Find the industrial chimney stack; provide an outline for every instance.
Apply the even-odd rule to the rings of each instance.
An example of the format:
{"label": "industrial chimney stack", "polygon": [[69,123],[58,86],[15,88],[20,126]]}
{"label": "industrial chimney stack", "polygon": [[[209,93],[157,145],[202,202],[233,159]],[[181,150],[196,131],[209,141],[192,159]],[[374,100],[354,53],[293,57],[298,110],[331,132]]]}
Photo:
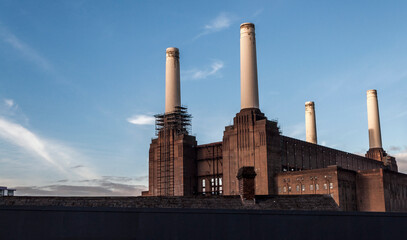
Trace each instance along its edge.
{"label": "industrial chimney stack", "polygon": [[244,23],[240,25],[240,50],[241,72],[241,109],[250,108],[259,108],[258,86],[257,69],[256,48],[255,31],[255,27],[253,23]]}
{"label": "industrial chimney stack", "polygon": [[305,103],[305,114],[306,134],[306,141],[315,144],[317,144],[317,139],[316,122],[315,113],[314,102],[312,101],[310,101]]}
{"label": "industrial chimney stack", "polygon": [[179,49],[174,47],[166,48],[166,82],[165,105],[165,114],[170,113],[175,111],[177,107],[181,106],[180,87],[180,74],[179,53]]}
{"label": "industrial chimney stack", "polygon": [[373,89],[374,90],[368,90],[367,93],[367,107],[368,121],[369,143],[369,148],[372,149],[376,148],[377,149],[381,149],[382,147],[381,131],[380,126],[379,112],[377,96],[377,91]]}
{"label": "industrial chimney stack", "polygon": [[398,171],[397,164],[395,158],[387,154],[382,147],[381,131],[380,124],[378,103],[377,94],[376,90],[372,89],[367,91],[367,106],[368,122],[369,144],[369,149],[365,155],[367,158],[374,159],[378,161],[382,161],[387,168],[394,171]]}

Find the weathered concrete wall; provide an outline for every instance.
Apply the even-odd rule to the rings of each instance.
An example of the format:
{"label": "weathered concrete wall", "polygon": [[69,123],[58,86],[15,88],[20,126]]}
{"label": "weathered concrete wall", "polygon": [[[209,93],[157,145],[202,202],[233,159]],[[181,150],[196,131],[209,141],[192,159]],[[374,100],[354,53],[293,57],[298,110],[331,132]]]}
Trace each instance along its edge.
{"label": "weathered concrete wall", "polygon": [[316,239],[348,240],[355,239],[404,239],[407,234],[407,214],[385,213],[355,213],[333,212],[281,211],[231,210],[164,209],[126,209],[92,208],[14,207],[0,207],[0,225],[2,239],[136,239],[140,240],[147,239],[254,239]]}

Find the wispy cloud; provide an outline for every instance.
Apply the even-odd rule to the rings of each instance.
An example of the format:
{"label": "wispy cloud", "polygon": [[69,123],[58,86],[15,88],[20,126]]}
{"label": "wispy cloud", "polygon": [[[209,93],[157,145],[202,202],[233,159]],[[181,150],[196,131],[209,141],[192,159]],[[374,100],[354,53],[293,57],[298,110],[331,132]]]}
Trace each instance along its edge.
{"label": "wispy cloud", "polygon": [[7,44],[19,54],[22,58],[24,60],[31,63],[37,67],[41,71],[52,76],[55,81],[61,84],[68,86],[72,89],[83,95],[87,94],[80,87],[72,82],[61,74],[51,61],[45,57],[39,52],[32,47],[14,34],[5,26],[0,21],[0,44],[3,42]]}
{"label": "wispy cloud", "polygon": [[[0,115],[0,147],[1,151],[0,158],[0,182],[9,187],[17,188],[17,195],[39,195],[70,196],[77,195],[81,196],[140,195],[141,191],[146,189],[145,185],[147,180],[147,176],[126,177],[128,176],[100,176],[88,160],[87,156],[81,154],[80,151],[58,141],[43,137],[26,127],[13,120]],[[13,106],[17,104],[13,100]],[[9,111],[14,111],[14,109],[9,109]]]}
{"label": "wispy cloud", "polygon": [[75,169],[85,167],[82,165],[78,165],[71,167],[71,169]]}
{"label": "wispy cloud", "polygon": [[74,178],[85,179],[98,177],[93,171],[88,168],[83,167],[79,168],[77,166],[78,161],[84,161],[85,158],[75,150],[65,145],[49,140],[44,139],[28,129],[17,123],[11,121],[0,116],[0,138],[14,145],[19,147],[36,159],[40,160],[47,166],[52,166],[60,174]]}
{"label": "wispy cloud", "polygon": [[297,123],[297,124],[289,126],[286,127],[284,132],[282,133],[285,135],[289,137],[297,138],[300,139],[304,139],[305,133],[305,128],[304,123]]}
{"label": "wispy cloud", "polygon": [[64,171],[50,156],[48,152],[46,151],[44,142],[40,140],[37,136],[27,129],[20,125],[9,121],[0,117],[0,137],[13,143],[29,151],[38,155],[43,159],[57,167],[59,170]]}
{"label": "wispy cloud", "polygon": [[194,39],[194,40],[205,35],[221,31],[222,30],[229,28],[233,22],[234,22],[235,18],[234,16],[228,13],[223,12],[221,13],[213,19],[207,24],[203,27],[203,31],[197,35]]}
{"label": "wispy cloud", "polygon": [[139,125],[154,125],[155,121],[155,118],[153,116],[145,115],[135,115],[127,119],[127,121],[132,124]]}
{"label": "wispy cloud", "polygon": [[399,172],[407,173],[407,146],[402,147],[400,146],[391,146],[390,145],[389,150],[390,155],[396,158],[396,160],[398,167]]}
{"label": "wispy cloud", "polygon": [[400,152],[396,154],[394,154],[394,156],[396,159],[398,167],[399,172],[407,173],[407,150]]}
{"label": "wispy cloud", "polygon": [[47,72],[54,72],[53,66],[52,65],[49,61],[27,44],[25,43],[11,32],[0,22],[0,39],[2,40],[20,53],[27,60],[32,62],[42,69],[43,70]]}
{"label": "wispy cloud", "polygon": [[57,185],[35,186],[16,186],[17,191],[15,195],[22,196],[26,195],[31,196],[137,196],[141,195],[141,191],[147,190],[147,187],[143,185],[136,185],[124,184],[112,183],[107,182],[98,186],[89,186],[67,185],[63,185],[55,184]]}
{"label": "wispy cloud", "polygon": [[144,184],[145,180],[149,177],[145,176],[130,177],[116,176],[103,176],[98,178],[78,181],[70,181],[67,179],[63,179],[55,182],[55,184],[50,184],[42,186],[17,186],[17,195],[59,196],[134,196],[141,195],[142,190],[143,191],[148,189]]}
{"label": "wispy cloud", "polygon": [[28,125],[29,121],[29,120],[26,116],[22,111],[22,110],[17,103],[13,99],[9,98],[3,98],[1,103],[0,106],[0,117],[3,117],[3,119],[13,119],[13,122],[22,122]]}
{"label": "wispy cloud", "polygon": [[401,147],[397,146],[390,146],[389,150],[392,151],[400,151],[401,149]]}
{"label": "wispy cloud", "polygon": [[251,17],[253,18],[259,16],[261,14],[263,14],[261,13],[265,10],[263,8],[259,8],[261,9],[256,10]]}
{"label": "wispy cloud", "polygon": [[212,20],[210,24],[205,25],[205,27],[204,28],[209,31],[219,31],[229,27],[230,26],[232,21],[231,16],[227,16],[229,15],[225,13],[220,13],[216,18]]}
{"label": "wispy cloud", "polygon": [[[208,23],[204,25],[201,32],[192,39],[195,40],[203,36],[214,33],[224,30],[228,28],[233,24],[238,21],[243,21],[247,19],[245,17],[245,19],[237,17],[234,15],[230,13],[225,12],[221,12],[214,18]],[[263,9],[258,9],[258,10],[254,12],[251,16],[247,17],[250,19],[255,18],[260,15],[263,11]]]}
{"label": "wispy cloud", "polygon": [[211,65],[203,69],[193,69],[185,71],[182,72],[182,76],[181,79],[184,80],[192,80],[205,79],[210,76],[217,74],[224,66],[224,64],[222,61],[218,60],[214,60],[211,64]]}
{"label": "wispy cloud", "polygon": [[10,108],[14,106],[14,101],[11,99],[4,99],[4,102],[6,106]]}

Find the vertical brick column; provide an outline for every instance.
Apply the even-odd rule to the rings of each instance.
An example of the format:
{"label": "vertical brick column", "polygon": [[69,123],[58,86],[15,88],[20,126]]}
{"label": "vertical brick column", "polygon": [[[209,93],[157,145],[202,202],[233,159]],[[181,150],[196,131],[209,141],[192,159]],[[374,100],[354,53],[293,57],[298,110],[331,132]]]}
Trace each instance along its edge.
{"label": "vertical brick column", "polygon": [[241,197],[242,201],[254,201],[255,197],[255,179],[256,175],[254,167],[243,167],[238,170],[238,172],[237,176],[239,183],[239,193]]}

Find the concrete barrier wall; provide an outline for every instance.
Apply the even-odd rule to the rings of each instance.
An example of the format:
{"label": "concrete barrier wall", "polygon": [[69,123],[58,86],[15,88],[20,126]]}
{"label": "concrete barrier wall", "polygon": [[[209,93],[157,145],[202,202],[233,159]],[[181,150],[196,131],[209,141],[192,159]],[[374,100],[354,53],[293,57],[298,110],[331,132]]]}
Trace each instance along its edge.
{"label": "concrete barrier wall", "polygon": [[407,233],[407,213],[365,213],[331,212],[279,211],[237,210],[168,209],[73,208],[49,207],[4,207],[0,208],[0,239],[191,239],[195,240],[204,239],[339,239],[406,239]]}

